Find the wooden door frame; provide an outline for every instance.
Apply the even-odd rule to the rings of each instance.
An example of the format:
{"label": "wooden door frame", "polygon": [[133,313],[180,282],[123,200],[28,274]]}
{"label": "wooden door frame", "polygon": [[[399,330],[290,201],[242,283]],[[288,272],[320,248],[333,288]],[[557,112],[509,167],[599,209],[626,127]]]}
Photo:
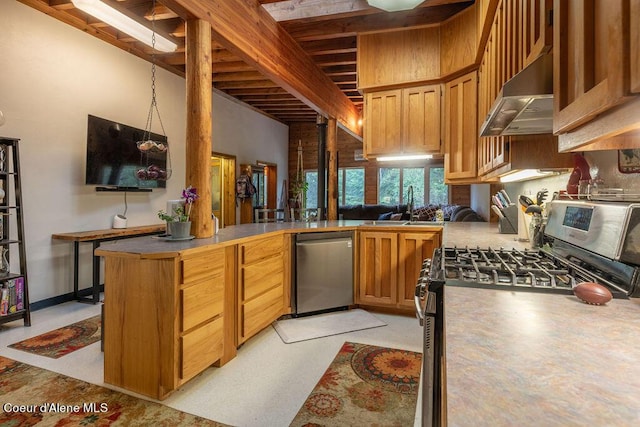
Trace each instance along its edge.
{"label": "wooden door frame", "polygon": [[259,160],[257,160],[255,165],[264,167],[265,171],[265,175],[268,177],[267,182],[267,195],[266,202],[268,208],[277,208],[277,189],[278,191],[277,182],[277,165],[276,163]]}
{"label": "wooden door frame", "polygon": [[234,155],[212,151],[211,153],[211,157],[217,157],[224,160],[224,165],[221,165],[221,172],[223,176],[223,186],[221,198],[223,211],[222,218],[218,218],[221,228],[225,226],[236,225],[235,193],[236,171],[236,156]]}

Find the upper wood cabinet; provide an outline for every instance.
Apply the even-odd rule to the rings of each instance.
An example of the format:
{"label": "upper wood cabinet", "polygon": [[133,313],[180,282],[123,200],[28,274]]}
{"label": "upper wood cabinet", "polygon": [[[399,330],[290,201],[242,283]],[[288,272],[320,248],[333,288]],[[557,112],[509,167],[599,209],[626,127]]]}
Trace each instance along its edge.
{"label": "upper wood cabinet", "polygon": [[358,35],[357,67],[358,81],[358,89],[365,91],[386,86],[413,84],[440,78],[440,26],[422,28],[387,32],[362,34]]}
{"label": "upper wood cabinet", "polygon": [[630,94],[629,79],[625,77],[629,71],[629,0],[604,0],[576,1],[554,0],[554,133],[564,133],[590,120],[599,114],[625,101],[625,97]]}
{"label": "upper wood cabinet", "polygon": [[444,162],[445,172],[445,180],[449,181],[456,180],[476,178],[477,174],[477,143],[478,135],[477,112],[478,108],[477,97],[477,73],[475,71],[445,84],[444,100],[445,104],[443,117],[445,132],[445,158]]}
{"label": "upper wood cabinet", "polygon": [[421,86],[369,93],[365,94],[364,137],[365,156],[372,156],[396,154],[414,154],[435,153],[440,151],[440,114],[441,92],[440,85]]}
{"label": "upper wood cabinet", "polygon": [[[553,0],[520,0],[518,1],[506,1],[505,6],[509,15],[515,18],[509,20],[512,25],[516,25],[513,32],[516,37],[512,40],[515,42],[514,49],[516,56],[520,56],[522,63],[518,70],[527,66],[543,53],[549,50],[553,43],[553,29],[552,16]],[[517,23],[522,21],[522,26],[519,32]]]}

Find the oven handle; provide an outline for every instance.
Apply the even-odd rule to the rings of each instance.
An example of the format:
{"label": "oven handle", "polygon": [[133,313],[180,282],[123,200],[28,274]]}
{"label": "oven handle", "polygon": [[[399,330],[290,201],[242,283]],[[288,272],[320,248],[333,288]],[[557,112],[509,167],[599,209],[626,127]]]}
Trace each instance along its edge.
{"label": "oven handle", "polygon": [[423,263],[422,270],[418,279],[416,286],[414,297],[414,301],[416,316],[419,320],[419,324],[422,326],[424,322],[424,312],[422,308],[421,302],[423,297],[428,301],[428,297],[429,281],[428,276],[430,271],[431,263],[431,259],[425,259]]}

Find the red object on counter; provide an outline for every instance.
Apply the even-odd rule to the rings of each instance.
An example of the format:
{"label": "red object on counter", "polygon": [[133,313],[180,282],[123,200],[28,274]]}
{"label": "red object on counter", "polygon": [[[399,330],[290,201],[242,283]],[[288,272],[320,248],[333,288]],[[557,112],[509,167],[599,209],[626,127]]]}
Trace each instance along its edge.
{"label": "red object on counter", "polygon": [[582,154],[574,153],[572,157],[573,157],[575,167],[570,176],[567,185],[567,192],[570,196],[578,194],[578,185],[581,180],[585,180],[590,181],[591,177],[589,169],[590,169],[589,165],[586,160]]}

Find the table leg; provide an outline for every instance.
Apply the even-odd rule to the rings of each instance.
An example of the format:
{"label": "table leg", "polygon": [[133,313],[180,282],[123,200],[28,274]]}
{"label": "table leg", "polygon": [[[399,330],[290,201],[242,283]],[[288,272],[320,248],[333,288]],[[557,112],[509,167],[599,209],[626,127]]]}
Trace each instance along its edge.
{"label": "table leg", "polygon": [[73,272],[74,294],[74,299],[79,299],[79,276],[78,278],[79,272],[79,241],[74,241],[74,267]]}
{"label": "table leg", "polygon": [[93,242],[93,281],[92,285],[93,297],[93,303],[96,304],[100,302],[100,257],[95,255],[95,251],[99,246],[99,242]]}

